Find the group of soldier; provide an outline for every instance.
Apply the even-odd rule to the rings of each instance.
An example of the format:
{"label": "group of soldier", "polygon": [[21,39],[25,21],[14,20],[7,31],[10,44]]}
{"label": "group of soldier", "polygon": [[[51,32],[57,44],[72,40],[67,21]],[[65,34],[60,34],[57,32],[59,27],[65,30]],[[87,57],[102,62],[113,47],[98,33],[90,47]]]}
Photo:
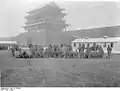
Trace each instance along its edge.
{"label": "group of soldier", "polygon": [[7,46],[4,46],[0,45],[0,50],[7,50],[8,49]]}
{"label": "group of soldier", "polygon": [[101,45],[96,45],[95,43],[91,46],[90,46],[89,42],[86,47],[85,44],[81,44],[83,45],[79,44],[79,48],[78,46],[77,50],[80,54],[80,57],[85,58],[98,57],[102,57],[104,53],[104,52]]}
{"label": "group of soldier", "polygon": [[[86,58],[96,57],[96,58],[100,57],[100,58],[104,57],[104,53],[105,55],[102,45],[99,45],[95,43],[94,42],[92,46],[90,46],[89,42],[85,48],[85,44],[82,44],[82,47],[81,44],[79,45],[78,50],[80,53],[83,52],[83,55],[82,56]],[[112,48],[109,44],[107,47],[107,57],[110,58],[112,50]]]}
{"label": "group of soldier", "polygon": [[[14,46],[11,48],[12,54],[13,56],[23,58],[37,58],[35,57],[44,58],[83,58],[81,59],[87,58],[89,59],[94,57],[98,58],[98,57],[102,58],[104,55],[104,51],[101,45],[98,45],[95,43],[94,42],[92,46],[90,46],[89,42],[86,47],[84,43],[83,44],[79,44],[79,47],[75,50],[77,51],[73,51],[72,47],[73,46],[64,44],[58,45],[52,45],[50,44],[49,46],[45,47],[38,45],[34,45],[30,44],[29,47],[28,45],[29,51],[24,51],[18,46]],[[111,53],[112,49],[113,48],[108,45],[107,50],[108,57],[110,58]]]}

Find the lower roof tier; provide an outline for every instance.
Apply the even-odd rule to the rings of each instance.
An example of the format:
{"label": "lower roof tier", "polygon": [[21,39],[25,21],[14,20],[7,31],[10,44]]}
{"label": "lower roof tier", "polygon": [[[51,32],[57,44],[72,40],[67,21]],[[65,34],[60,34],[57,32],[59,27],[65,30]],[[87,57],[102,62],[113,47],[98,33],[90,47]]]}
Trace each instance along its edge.
{"label": "lower roof tier", "polygon": [[27,20],[26,25],[32,25],[40,23],[64,23],[62,24],[66,23],[66,21],[62,19],[58,19],[50,18],[45,18],[47,19],[42,20],[44,19],[39,20],[39,19],[35,21],[28,21]]}
{"label": "lower roof tier", "polygon": [[24,17],[28,20],[36,20],[34,19],[39,18],[50,17],[48,16],[53,17],[59,16],[57,17],[63,17],[67,15],[67,13],[61,12],[57,13],[47,12],[43,14],[39,13],[38,13],[34,15],[29,15]]}
{"label": "lower roof tier", "polygon": [[70,25],[66,23],[60,23],[48,22],[38,22],[40,23],[36,23],[24,26],[22,27],[24,28],[37,27],[46,26],[44,27],[50,26],[54,27],[55,26],[68,27]]}

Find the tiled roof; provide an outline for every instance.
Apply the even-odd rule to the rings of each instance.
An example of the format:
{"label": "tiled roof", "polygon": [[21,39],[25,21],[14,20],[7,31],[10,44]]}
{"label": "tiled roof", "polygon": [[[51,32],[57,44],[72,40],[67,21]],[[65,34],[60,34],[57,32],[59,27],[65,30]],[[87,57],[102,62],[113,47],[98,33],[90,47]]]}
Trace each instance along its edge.
{"label": "tiled roof", "polygon": [[0,41],[0,44],[16,44],[16,41]]}
{"label": "tiled roof", "polygon": [[120,37],[113,37],[109,38],[94,38],[84,39],[86,38],[82,39],[76,39],[72,42],[89,42],[87,43],[94,42],[100,43],[109,42],[114,42],[115,43],[120,42]]}

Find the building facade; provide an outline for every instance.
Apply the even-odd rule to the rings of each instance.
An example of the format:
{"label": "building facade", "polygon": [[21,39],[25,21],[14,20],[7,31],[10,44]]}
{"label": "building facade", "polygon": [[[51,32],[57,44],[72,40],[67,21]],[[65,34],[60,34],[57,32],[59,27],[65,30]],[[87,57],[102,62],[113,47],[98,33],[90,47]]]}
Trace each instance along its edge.
{"label": "building facade", "polygon": [[71,30],[65,31],[69,24],[67,24],[65,20],[66,14],[65,12],[64,14],[65,9],[63,9],[58,6],[57,6],[55,2],[52,2],[48,4],[41,8],[36,9],[28,12],[29,15],[24,18],[28,21],[24,24],[27,24],[22,28],[24,28],[26,32],[19,35],[14,38],[11,39],[13,40],[17,40],[21,44],[29,45],[30,43],[35,44],[45,45],[54,44],[70,44],[73,39],[76,39],[72,36],[75,36],[83,38],[87,37],[94,38],[99,38],[104,36],[113,37],[120,37],[120,27],[119,25],[115,26],[102,27],[96,28],[87,29],[75,30]]}
{"label": "building facade", "polygon": [[67,32],[65,32],[66,34],[74,36],[78,36],[82,38],[88,37],[93,38],[100,38],[104,36],[113,37],[120,37],[120,25],[117,25],[113,26],[109,26],[105,27],[107,26],[103,27],[93,28],[87,29],[73,30],[71,30]]}
{"label": "building facade", "polygon": [[[25,28],[26,32],[30,33],[33,32],[39,34],[38,36],[42,36],[41,35],[42,32],[43,36],[42,38],[44,42],[43,43],[40,38],[38,41],[42,42],[43,45],[48,45],[55,42],[56,35],[60,34],[63,31],[67,29],[65,28],[69,26],[69,24],[66,24],[65,18],[66,14],[67,13],[62,12],[66,9],[63,9],[58,6],[57,6],[55,2],[52,2],[48,4],[41,8],[36,9],[28,12],[29,14],[29,15],[25,17],[27,21],[25,27],[24,25],[24,30]],[[28,44],[30,44],[31,41],[32,44],[34,39],[32,37],[33,35],[34,37],[37,36],[33,34],[32,36],[26,36],[27,41],[29,42]]]}

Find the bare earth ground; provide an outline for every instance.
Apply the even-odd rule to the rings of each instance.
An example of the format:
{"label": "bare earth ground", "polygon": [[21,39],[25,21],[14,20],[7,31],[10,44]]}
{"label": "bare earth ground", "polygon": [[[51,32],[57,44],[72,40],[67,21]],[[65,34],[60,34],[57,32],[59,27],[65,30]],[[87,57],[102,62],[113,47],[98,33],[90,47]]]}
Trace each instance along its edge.
{"label": "bare earth ground", "polygon": [[[113,55],[111,59],[89,59],[91,60],[86,59],[82,60],[83,59],[56,59],[52,58],[46,59],[41,58],[31,59],[18,59],[12,58],[10,53],[1,51],[0,54],[0,67],[2,71],[1,78],[1,85],[4,86],[17,86],[22,87],[22,86],[26,87],[29,86],[40,87],[42,86],[59,87],[63,86],[68,87],[66,86],[73,87],[119,87],[120,85],[120,55]],[[30,60],[32,65],[32,70],[29,70],[27,61]]]}

